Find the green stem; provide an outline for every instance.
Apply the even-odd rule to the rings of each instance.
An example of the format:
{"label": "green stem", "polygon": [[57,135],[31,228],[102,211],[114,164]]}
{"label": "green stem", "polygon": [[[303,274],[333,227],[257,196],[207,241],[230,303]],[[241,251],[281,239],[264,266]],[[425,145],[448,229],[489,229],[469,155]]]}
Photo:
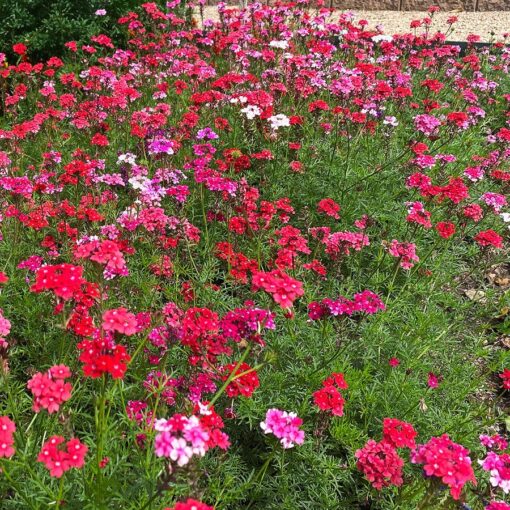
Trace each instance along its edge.
{"label": "green stem", "polygon": [[59,509],[61,508],[61,504],[63,501],[64,478],[63,476],[62,476],[60,479],[58,496],[57,499],[56,504],[56,508]]}
{"label": "green stem", "polygon": [[95,467],[97,475],[97,482],[95,494],[96,498],[96,503],[102,501],[104,492],[103,489],[103,474],[100,465],[103,456],[105,429],[105,415],[106,393],[106,375],[103,374],[101,384],[101,388],[96,413],[96,441],[97,445],[96,456],[96,465]]}

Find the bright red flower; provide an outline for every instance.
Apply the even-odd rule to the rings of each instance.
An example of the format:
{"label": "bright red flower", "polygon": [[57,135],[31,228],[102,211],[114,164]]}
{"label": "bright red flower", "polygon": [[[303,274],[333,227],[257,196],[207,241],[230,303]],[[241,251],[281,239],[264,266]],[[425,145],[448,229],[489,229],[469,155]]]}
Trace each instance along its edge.
{"label": "bright red flower", "polygon": [[411,424],[397,419],[385,418],[383,421],[383,440],[389,443],[395,448],[409,448],[413,449],[416,447],[415,440],[417,433]]}
{"label": "bright red flower", "polygon": [[[245,397],[251,397],[253,393],[260,385],[256,370],[253,370],[249,364],[242,362],[235,373],[235,377],[229,384],[226,389],[227,395],[232,398],[241,395]],[[229,378],[238,363],[232,363],[222,367],[221,371],[225,374],[222,375],[222,380],[225,381]]]}
{"label": "bright red flower", "polygon": [[487,229],[489,230],[479,232],[474,238],[474,239],[480,246],[485,247],[489,247],[489,246],[500,249],[503,248],[503,239],[498,233],[491,229]]}
{"label": "bright red flower", "polygon": [[450,222],[440,222],[436,224],[436,229],[439,235],[444,238],[447,239],[452,236],[455,232],[456,231],[455,226],[456,225]]}
{"label": "bright red flower", "polygon": [[67,471],[72,468],[80,468],[84,466],[86,454],[89,448],[77,439],[72,439],[67,442],[65,451],[62,446],[65,440],[62,436],[51,436],[44,444],[38,456],[37,460],[43,463],[50,473],[50,476],[59,478]]}
{"label": "bright red flower", "polygon": [[173,507],[167,507],[163,510],[214,510],[214,507],[209,506],[204,503],[198,501],[193,499],[189,499],[185,502],[179,502]]}
{"label": "bright red flower", "polygon": [[317,206],[318,211],[336,219],[340,218],[339,212],[341,207],[333,200],[329,198],[324,199],[320,200]]}
{"label": "bright red flower", "polygon": [[21,43],[17,43],[12,46],[12,48],[13,52],[19,55],[23,55],[26,54],[27,50],[27,46],[25,44]]}
{"label": "bright red flower", "polygon": [[510,369],[504,369],[504,370],[499,376],[503,381],[503,388],[506,390],[510,390]]}

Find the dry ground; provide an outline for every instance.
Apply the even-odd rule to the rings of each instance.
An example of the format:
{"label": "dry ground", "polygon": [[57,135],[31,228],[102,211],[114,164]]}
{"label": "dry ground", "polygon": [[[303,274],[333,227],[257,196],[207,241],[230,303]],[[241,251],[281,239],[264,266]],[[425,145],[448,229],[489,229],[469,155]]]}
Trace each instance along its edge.
{"label": "dry ground", "polygon": [[[454,40],[464,40],[470,34],[480,35],[483,41],[503,40],[503,34],[506,32],[510,33],[510,12],[496,11],[489,12],[447,12],[435,14],[433,27],[437,30],[446,31],[448,27],[446,20],[453,15],[457,16],[459,20],[455,25],[454,31],[447,39]],[[391,34],[411,31],[409,25],[412,20],[421,19],[427,15],[423,12],[413,11],[399,12],[393,11],[354,11],[356,19],[367,19],[370,28],[380,25],[384,27],[384,33]],[[218,20],[216,7],[205,7],[205,19]],[[510,43],[510,35],[506,40]]]}

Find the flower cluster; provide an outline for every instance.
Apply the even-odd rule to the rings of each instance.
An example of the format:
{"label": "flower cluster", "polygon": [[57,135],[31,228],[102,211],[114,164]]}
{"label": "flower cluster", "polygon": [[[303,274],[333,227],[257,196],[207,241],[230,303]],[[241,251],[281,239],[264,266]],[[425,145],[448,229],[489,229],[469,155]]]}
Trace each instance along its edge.
{"label": "flower cluster", "polygon": [[414,266],[414,262],[419,262],[419,258],[416,253],[416,247],[414,243],[400,242],[394,239],[388,246],[388,253],[394,257],[398,258],[400,262],[400,266],[404,269],[408,270]]}
{"label": "flower cluster", "polygon": [[314,404],[322,411],[328,411],[335,416],[343,416],[345,400],[340,390],[344,390],[348,388],[348,385],[342,373],[334,373],[322,382],[322,388],[313,393]]}
{"label": "flower cluster", "polygon": [[43,266],[36,271],[35,282],[30,289],[34,292],[52,291],[57,296],[67,301],[72,298],[81,291],[81,288],[85,281],[83,277],[83,268],[80,266],[75,266],[71,264],[64,263],[52,266]]}
{"label": "flower cluster", "polygon": [[220,429],[224,426],[221,418],[211,409],[206,408],[202,410],[203,415],[199,417],[192,415],[188,417],[177,413],[169,419],[157,419],[153,427],[158,433],[155,438],[154,448],[157,456],[169,458],[181,467],[187,464],[194,455],[201,457],[211,448],[217,446],[225,450],[229,446],[228,437]]}
{"label": "flower cluster", "polygon": [[365,476],[372,486],[378,490],[391,485],[400,486],[403,482],[402,473],[404,462],[392,445],[385,441],[377,442],[370,438],[363,448],[356,451],[355,454],[357,461],[357,467]]}
{"label": "flower cluster", "polygon": [[37,458],[38,461],[44,464],[52,477],[60,478],[65,472],[73,468],[82,468],[85,463],[85,458],[88,448],[85,444],[81,443],[79,439],[75,438],[70,440],[64,445],[65,439],[61,436],[51,436],[44,444]]}
{"label": "flower cluster", "polygon": [[223,374],[221,378],[225,381],[233,376],[225,391],[229,397],[233,398],[239,395],[246,397],[251,397],[253,393],[260,385],[259,379],[256,370],[250,367],[251,366],[244,362],[237,367],[237,363],[232,363],[225,366],[220,369]]}
{"label": "flower cluster", "polygon": [[287,449],[303,444],[305,433],[300,428],[303,422],[302,419],[297,416],[296,413],[284,411],[275,408],[267,410],[265,420],[260,423],[260,425],[265,434],[272,434],[279,439],[283,448]]}
{"label": "flower cluster", "polygon": [[43,408],[47,410],[50,414],[57,412],[65,401],[69,400],[71,396],[72,385],[64,380],[72,376],[69,367],[62,365],[55,365],[45,373],[38,372],[28,381],[27,385],[34,397],[33,406],[33,410],[37,413]]}
{"label": "flower cluster", "polygon": [[501,488],[507,495],[510,491],[510,455],[505,453],[499,454],[489,451],[485,459],[479,461],[482,468],[490,473],[490,481],[493,486]]}
{"label": "flower cluster", "polygon": [[184,502],[180,502],[176,503],[173,507],[165,507],[164,510],[214,510],[214,507],[205,504],[199,501],[190,498]]}
{"label": "flower cluster", "polygon": [[14,433],[16,429],[15,423],[7,416],[0,416],[0,458],[3,457],[9,458],[13,456],[15,452],[14,446]]}
{"label": "flower cluster", "polygon": [[292,278],[280,270],[276,270],[269,272],[256,271],[253,275],[252,282],[253,290],[262,289],[272,295],[275,302],[285,309],[292,307],[295,300],[304,294],[302,283]]}
{"label": "flower cluster", "polygon": [[103,313],[102,320],[102,328],[107,331],[117,332],[127,336],[134,335],[138,330],[138,324],[135,315],[129,312],[123,307],[120,308],[108,310]]}
{"label": "flower cluster", "polygon": [[308,305],[308,315],[311,320],[318,320],[330,316],[335,317],[345,315],[349,316],[358,313],[363,313],[370,315],[385,310],[385,305],[377,294],[369,290],[366,290],[354,295],[352,300],[342,297],[336,300],[326,298],[319,302],[313,302]]}
{"label": "flower cluster", "polygon": [[392,418],[385,418],[383,421],[383,440],[395,448],[408,448],[412,449],[416,448],[415,440],[417,433],[412,425],[412,424]]}
{"label": "flower cluster", "polygon": [[505,390],[510,390],[510,369],[504,369],[504,371],[498,376],[502,379],[503,383],[502,385]]}
{"label": "flower cluster", "polygon": [[461,491],[466,483],[471,482],[476,485],[476,480],[469,455],[469,451],[461,445],[453,442],[446,433],[441,436],[431,438],[428,443],[418,446],[412,453],[411,458],[411,462],[415,464],[423,464],[424,471],[427,476],[436,477],[442,480],[445,485],[449,486],[451,495],[456,500],[460,498]]}
{"label": "flower cluster", "polygon": [[506,503],[502,501],[494,501],[485,506],[485,510],[510,510],[510,504]]}
{"label": "flower cluster", "polygon": [[78,344],[78,348],[81,352],[78,360],[83,363],[83,371],[86,376],[93,378],[101,377],[104,373],[108,373],[115,379],[122,379],[127,369],[127,363],[131,359],[124,346],[116,344],[111,338],[98,336],[91,340],[84,340]]}

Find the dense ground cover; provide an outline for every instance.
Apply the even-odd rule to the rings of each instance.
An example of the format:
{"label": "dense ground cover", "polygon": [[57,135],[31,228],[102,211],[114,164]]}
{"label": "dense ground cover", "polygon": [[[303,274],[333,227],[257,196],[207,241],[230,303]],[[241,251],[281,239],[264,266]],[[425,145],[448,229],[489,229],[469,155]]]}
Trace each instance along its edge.
{"label": "dense ground cover", "polygon": [[507,266],[510,129],[510,51],[502,45],[461,55],[430,27],[431,17],[417,23],[413,34],[391,37],[368,31],[344,14],[334,23],[325,23],[326,12],[307,13],[294,6],[269,7],[253,4],[242,13],[220,9],[222,22],[197,25],[175,5],[165,12],[149,2],[118,21],[131,38],[126,49],[115,48],[106,34],[95,35],[87,45],[67,44],[68,55],[39,64],[29,63],[23,44],[14,46],[20,62],[5,65],[0,73],[3,115],[0,121],[1,262],[0,487],[3,508],[214,509],[372,509],[461,508],[503,510],[510,485],[510,458],[505,437],[509,386]]}

